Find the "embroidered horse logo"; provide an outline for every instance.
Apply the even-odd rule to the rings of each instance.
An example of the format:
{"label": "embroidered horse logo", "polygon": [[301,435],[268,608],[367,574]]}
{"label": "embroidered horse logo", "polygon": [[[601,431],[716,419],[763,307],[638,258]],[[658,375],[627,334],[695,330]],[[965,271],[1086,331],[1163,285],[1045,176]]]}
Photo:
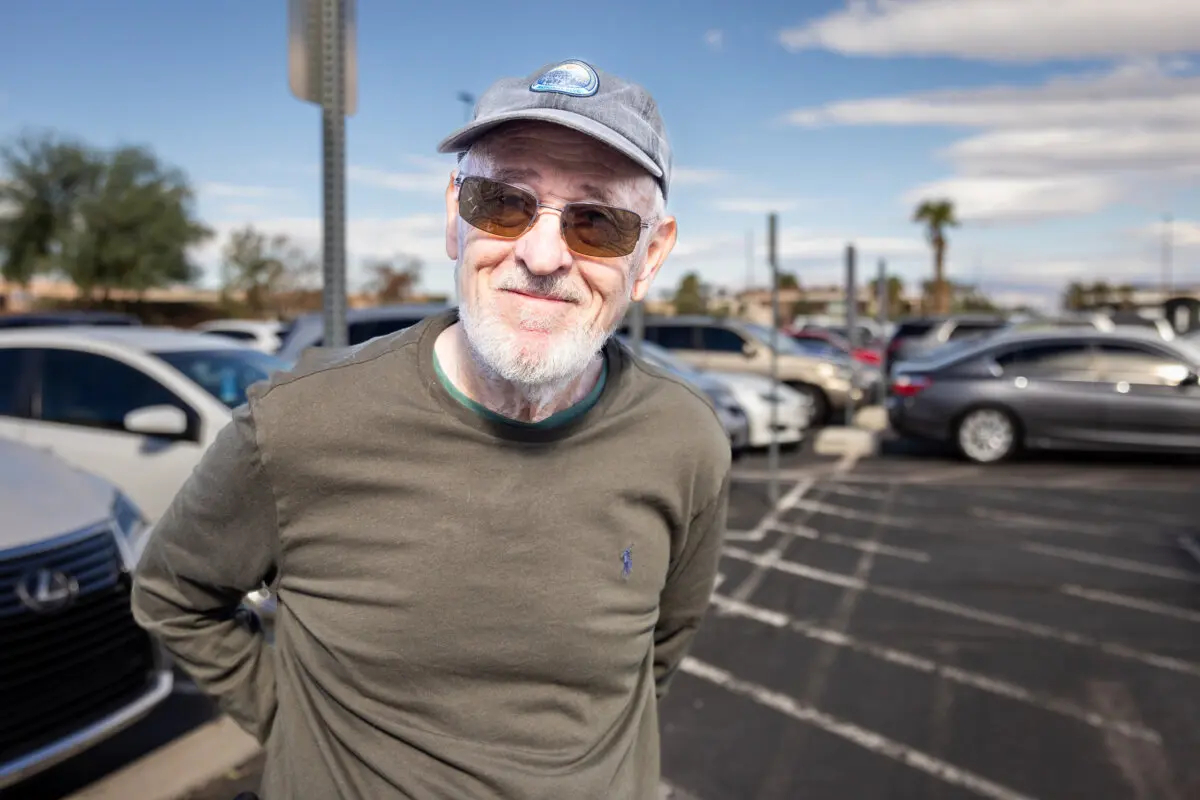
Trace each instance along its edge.
{"label": "embroidered horse logo", "polygon": [[633,546],[632,544],[623,550],[621,558],[622,560],[622,574],[623,578],[627,578],[631,574],[633,562],[632,561],[632,552]]}

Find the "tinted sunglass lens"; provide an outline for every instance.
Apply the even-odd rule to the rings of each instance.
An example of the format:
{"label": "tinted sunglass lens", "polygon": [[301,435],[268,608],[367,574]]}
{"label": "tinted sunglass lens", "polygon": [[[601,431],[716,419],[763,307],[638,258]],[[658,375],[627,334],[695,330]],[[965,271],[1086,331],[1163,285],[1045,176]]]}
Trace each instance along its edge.
{"label": "tinted sunglass lens", "polygon": [[563,216],[563,225],[566,242],[571,249],[582,255],[609,258],[621,257],[632,253],[636,247],[641,231],[641,218],[634,212],[603,205],[582,203],[568,206]]}
{"label": "tinted sunglass lens", "polygon": [[459,214],[469,224],[490,234],[510,238],[520,236],[528,227],[536,212],[537,202],[533,196],[517,188],[499,182],[477,177],[468,177],[463,180],[459,194]]}

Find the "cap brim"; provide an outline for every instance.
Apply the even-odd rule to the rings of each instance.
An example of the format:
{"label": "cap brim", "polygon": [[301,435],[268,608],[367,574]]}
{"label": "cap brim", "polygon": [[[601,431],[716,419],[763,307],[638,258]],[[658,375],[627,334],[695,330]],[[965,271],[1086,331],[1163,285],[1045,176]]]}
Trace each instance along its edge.
{"label": "cap brim", "polygon": [[479,138],[499,125],[509,122],[523,120],[542,121],[560,125],[583,133],[618,151],[645,169],[655,178],[660,179],[664,176],[661,168],[628,139],[590,118],[567,110],[548,108],[535,108],[506,112],[473,122],[452,133],[439,144],[437,150],[440,154],[466,151]]}

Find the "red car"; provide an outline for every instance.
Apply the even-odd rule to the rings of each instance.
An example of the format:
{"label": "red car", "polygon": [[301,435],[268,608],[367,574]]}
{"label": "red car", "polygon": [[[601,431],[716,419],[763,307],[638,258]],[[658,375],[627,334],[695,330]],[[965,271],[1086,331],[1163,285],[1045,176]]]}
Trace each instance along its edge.
{"label": "red car", "polygon": [[850,354],[853,359],[859,363],[871,366],[879,366],[883,358],[880,349],[873,347],[855,347],[844,337],[837,333],[823,329],[806,327],[801,329],[785,328],[785,332],[796,341],[801,342],[823,343],[844,354]]}

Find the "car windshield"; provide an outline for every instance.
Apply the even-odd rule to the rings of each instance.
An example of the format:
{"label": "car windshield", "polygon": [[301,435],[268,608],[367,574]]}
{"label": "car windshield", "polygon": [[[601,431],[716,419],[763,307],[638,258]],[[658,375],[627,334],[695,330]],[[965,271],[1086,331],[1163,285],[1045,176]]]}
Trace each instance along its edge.
{"label": "car windshield", "polygon": [[[806,356],[811,356],[812,352],[783,331],[779,331],[777,338],[777,351],[781,354],[786,354]],[[768,326],[755,323],[742,323],[741,327],[758,340],[765,346],[769,347],[771,343],[772,329]]]}
{"label": "car windshield", "polygon": [[267,378],[274,372],[287,367],[286,362],[272,355],[249,349],[225,349],[158,352],[155,355],[182,373],[215,398],[230,408],[234,408],[246,402],[246,391],[253,384]]}

